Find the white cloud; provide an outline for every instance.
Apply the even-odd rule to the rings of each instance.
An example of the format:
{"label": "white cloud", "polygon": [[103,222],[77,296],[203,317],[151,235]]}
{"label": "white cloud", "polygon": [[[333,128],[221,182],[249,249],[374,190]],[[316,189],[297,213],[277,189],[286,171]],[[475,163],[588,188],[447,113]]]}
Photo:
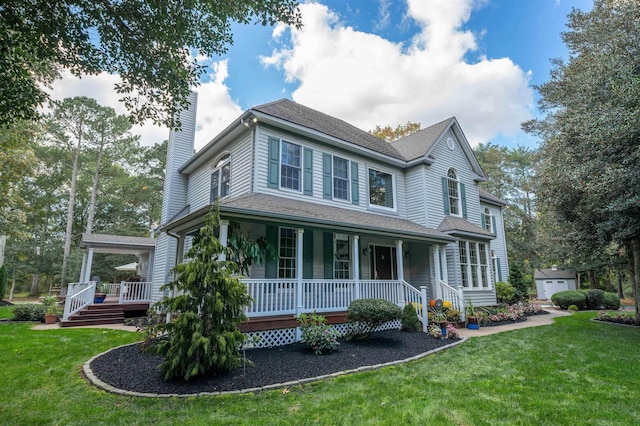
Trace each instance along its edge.
{"label": "white cloud", "polygon": [[481,2],[470,0],[408,0],[407,16],[418,24],[421,30],[406,47],[375,35],[357,31],[340,23],[338,16],[324,5],[313,3],[301,5],[304,27],[300,30],[290,29],[290,48],[275,50],[271,56],[262,59],[263,64],[283,68],[287,81],[299,82],[299,87],[291,94],[294,100],[345,120],[363,129],[373,129],[377,124],[394,126],[408,121],[419,122],[425,127],[453,115],[459,119],[467,137],[473,145],[500,135],[512,136],[519,132],[521,122],[532,117],[533,91],[528,87],[530,76],[508,58],[494,59],[480,58],[471,64],[466,57],[477,48],[475,34],[461,29],[473,11]]}
{"label": "white cloud", "polygon": [[[228,88],[223,81],[228,77],[227,60],[211,64],[212,71],[209,75],[210,81],[202,84],[195,89],[198,93],[197,124],[195,139],[195,146],[198,150],[242,113],[241,109],[230,97]],[[119,76],[105,73],[80,78],[73,76],[69,71],[62,72],[62,78],[54,82],[51,89],[47,90],[53,100],[61,100],[68,97],[85,96],[94,98],[99,104],[112,107],[119,115],[128,113],[123,103],[119,102],[120,96],[116,93],[114,85],[120,81]],[[142,144],[149,146],[166,140],[169,136],[168,128],[155,125],[150,122],[141,125],[133,125],[132,133],[140,136]]]}

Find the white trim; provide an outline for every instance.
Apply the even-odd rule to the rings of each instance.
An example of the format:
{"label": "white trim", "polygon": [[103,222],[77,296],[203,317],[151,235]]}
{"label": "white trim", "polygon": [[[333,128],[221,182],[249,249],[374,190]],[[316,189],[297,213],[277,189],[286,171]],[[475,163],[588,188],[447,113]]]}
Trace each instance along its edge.
{"label": "white trim", "polygon": [[[303,181],[304,177],[304,145],[289,141],[279,137],[279,157],[278,164],[279,168],[278,179],[279,179],[278,186],[280,190],[287,191],[295,193],[303,193],[304,183]],[[299,188],[295,189],[282,186],[283,173],[282,172],[283,163],[282,161],[283,147],[284,143],[285,143],[299,147],[300,150],[299,155],[299,164],[297,168],[299,172]],[[295,168],[297,166],[288,165],[284,166],[289,167]]]}
{"label": "white trim", "polygon": [[[351,203],[352,198],[351,189],[351,160],[347,158],[337,155],[333,154],[329,154],[331,157],[331,192],[332,200],[339,202]],[[347,184],[347,199],[339,198],[335,198],[335,188],[334,179],[336,179],[334,171],[334,159],[336,158],[347,161],[347,176],[346,180]],[[343,180],[343,178],[337,178]]]}
{"label": "white trim", "polygon": [[[366,164],[366,173],[367,183],[366,187],[367,191],[367,205],[369,209],[374,210],[378,210],[386,212],[398,212],[397,199],[397,180],[396,173],[386,168],[377,166],[373,166]],[[393,207],[383,206],[371,203],[371,192],[370,171],[373,170],[378,172],[387,174],[391,176],[392,180],[392,192],[393,200],[392,198]]]}

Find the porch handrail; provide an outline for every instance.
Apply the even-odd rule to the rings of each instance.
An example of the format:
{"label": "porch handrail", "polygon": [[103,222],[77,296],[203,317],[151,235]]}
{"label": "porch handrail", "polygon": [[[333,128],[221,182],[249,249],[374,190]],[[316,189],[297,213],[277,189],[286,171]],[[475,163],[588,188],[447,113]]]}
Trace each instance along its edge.
{"label": "porch handrail", "polygon": [[461,286],[457,289],[454,288],[443,281],[439,279],[438,284],[437,292],[438,296],[444,300],[450,301],[453,309],[458,310],[461,314],[461,320],[465,320],[465,309],[463,289]]}
{"label": "porch handrail", "polygon": [[63,320],[67,320],[69,316],[83,309],[93,303],[95,295],[96,283],[95,281],[92,281],[88,283],[87,282],[88,286],[74,294],[69,294],[66,296],[63,316]]}
{"label": "porch handrail", "polygon": [[116,286],[119,286],[119,303],[122,304],[130,303],[151,302],[152,282],[127,282],[123,281]]}

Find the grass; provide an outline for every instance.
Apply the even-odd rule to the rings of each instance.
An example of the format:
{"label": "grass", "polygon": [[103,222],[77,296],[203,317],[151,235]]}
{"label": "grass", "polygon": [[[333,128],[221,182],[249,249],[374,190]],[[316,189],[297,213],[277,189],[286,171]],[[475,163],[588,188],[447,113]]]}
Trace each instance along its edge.
{"label": "grass", "polygon": [[454,348],[412,363],[291,388],[287,394],[280,391],[230,396],[151,399],[111,395],[87,384],[80,376],[81,365],[90,357],[111,347],[135,341],[139,336],[127,332],[99,329],[65,329],[34,331],[27,324],[0,324],[0,382],[5,384],[0,401],[0,424],[156,424],[208,425],[213,424],[278,424],[485,425],[557,425],[594,424],[619,425],[640,424],[640,388],[637,383],[640,372],[640,330],[589,321],[596,313],[587,312],[559,318],[554,325],[530,328],[473,339]]}

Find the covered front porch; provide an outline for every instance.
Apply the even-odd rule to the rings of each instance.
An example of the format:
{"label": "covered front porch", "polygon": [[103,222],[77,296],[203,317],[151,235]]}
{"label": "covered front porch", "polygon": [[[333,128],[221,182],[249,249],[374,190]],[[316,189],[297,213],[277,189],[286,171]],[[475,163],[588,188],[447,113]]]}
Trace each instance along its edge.
{"label": "covered front porch", "polygon": [[[403,219],[364,212],[325,206],[262,194],[220,203],[219,239],[225,246],[236,232],[255,239],[263,239],[279,253],[276,258],[268,258],[264,265],[255,264],[250,268],[249,275],[240,280],[246,284],[253,301],[246,311],[251,322],[278,316],[296,317],[305,312],[327,314],[345,312],[352,301],[364,298],[383,298],[401,306],[413,303],[426,330],[428,302],[432,297],[450,301],[454,309],[464,313],[462,289],[448,285],[448,275],[455,262],[447,248],[456,243],[455,238]],[[202,217],[209,211],[207,207],[177,219],[163,229],[176,237],[176,262],[182,262],[182,256],[190,248],[192,236],[202,224]],[[262,210],[253,207],[259,204]]]}

